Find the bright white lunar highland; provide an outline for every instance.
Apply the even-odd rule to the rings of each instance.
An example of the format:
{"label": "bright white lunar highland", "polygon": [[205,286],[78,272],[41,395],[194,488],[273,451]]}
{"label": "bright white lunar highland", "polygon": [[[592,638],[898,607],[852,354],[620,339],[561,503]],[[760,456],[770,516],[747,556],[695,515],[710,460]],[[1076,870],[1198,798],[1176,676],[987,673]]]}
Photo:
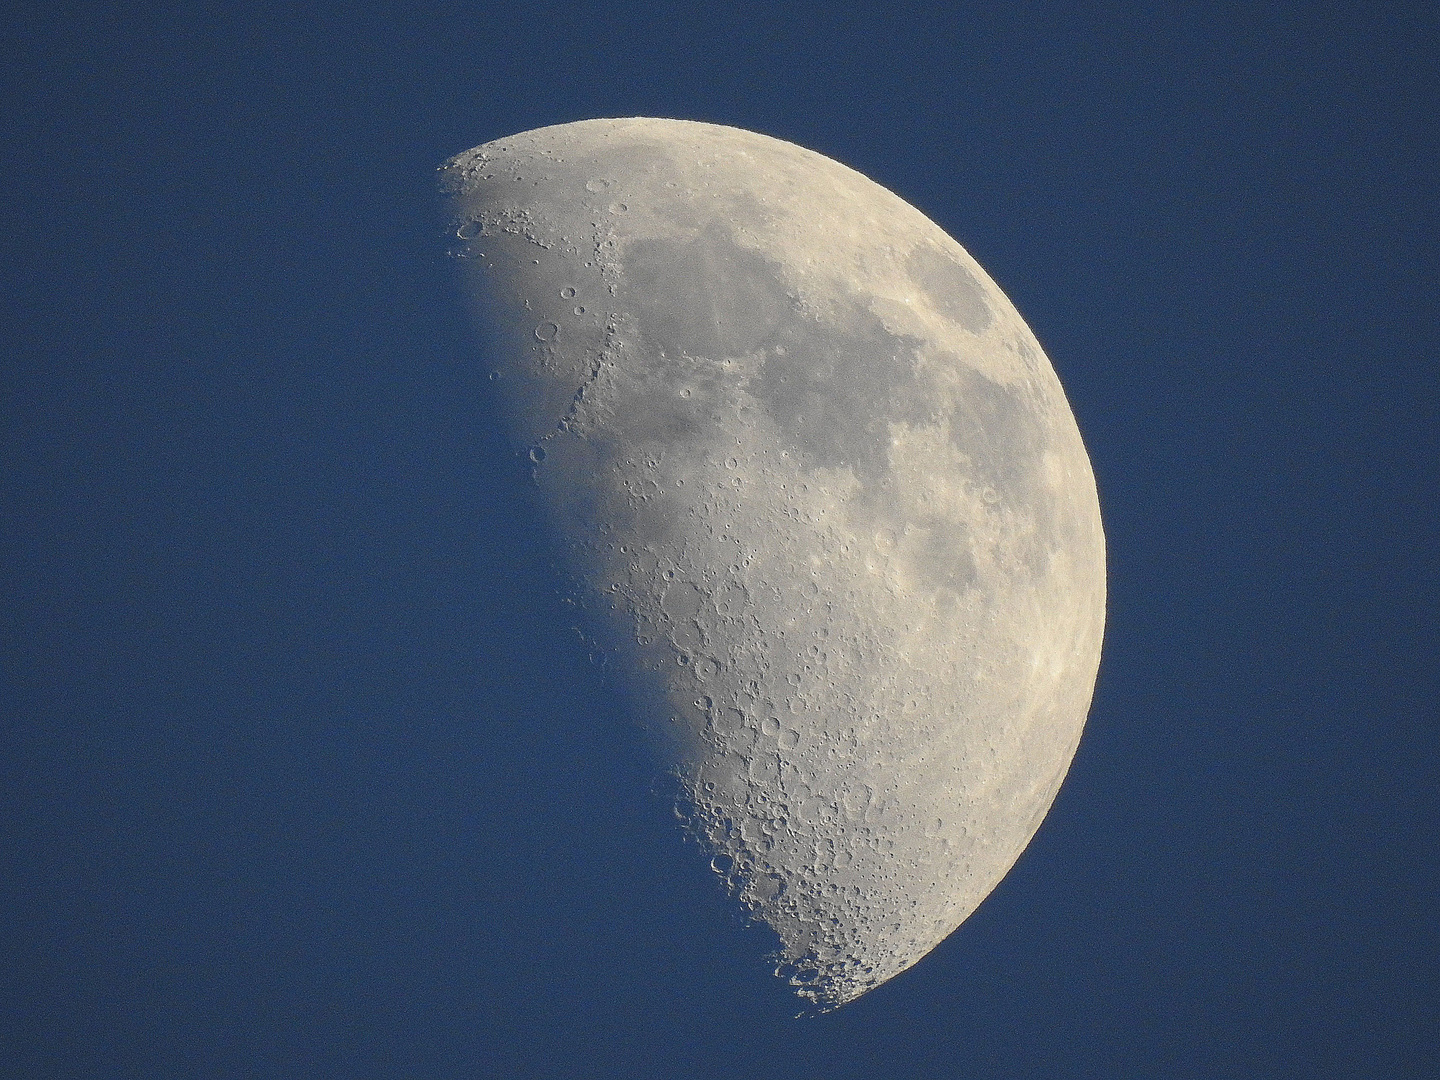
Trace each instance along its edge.
{"label": "bright white lunar highland", "polygon": [[454,240],[517,447],[528,455],[589,621],[655,741],[660,766],[679,779],[682,811],[740,904],[779,935],[778,972],[821,1009],[849,1001],[914,964],[965,920],[1012,866],[1054,799],[1080,738],[1100,658],[1105,598],[1104,544],[1093,474],[1057,375],[1014,307],[963,248],[908,203],[849,168],[787,142],[728,127],[653,118],[568,123],[503,138],[456,156],[440,169]]}

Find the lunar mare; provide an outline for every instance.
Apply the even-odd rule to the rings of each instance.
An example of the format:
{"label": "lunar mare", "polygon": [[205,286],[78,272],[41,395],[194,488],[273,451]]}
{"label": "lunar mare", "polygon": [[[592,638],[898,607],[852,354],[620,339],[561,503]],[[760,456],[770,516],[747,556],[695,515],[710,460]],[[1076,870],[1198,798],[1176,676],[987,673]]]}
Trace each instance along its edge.
{"label": "lunar mare", "polygon": [[461,153],[440,168],[453,239],[516,446],[528,455],[592,633],[612,658],[663,767],[679,780],[681,809],[739,902],[780,937],[777,972],[820,1008],[845,1003],[915,963],[956,928],[1007,873],[1050,807],[1079,742],[1099,662],[1105,603],[1104,544],[1093,472],[1056,373],[1014,307],[963,248],[912,206],[853,170],[795,145],[738,129],[665,119],[590,120],[527,132]]}

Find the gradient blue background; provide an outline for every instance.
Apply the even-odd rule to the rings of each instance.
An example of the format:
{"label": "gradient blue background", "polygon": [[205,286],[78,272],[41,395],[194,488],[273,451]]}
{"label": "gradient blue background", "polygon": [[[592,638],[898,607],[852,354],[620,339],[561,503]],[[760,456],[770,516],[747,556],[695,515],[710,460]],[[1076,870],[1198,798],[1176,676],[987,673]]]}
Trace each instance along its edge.
{"label": "gradient blue background", "polygon": [[[0,32],[0,725],[0,1075],[11,1077],[1001,1078],[1428,1077],[1440,1075],[1440,741],[1437,541],[1440,20],[1432,4],[735,5],[541,4],[92,4],[11,14]],[[433,196],[434,167],[449,154],[518,130],[588,117],[641,114],[736,124],[817,149],[893,188],[965,244],[1027,316],[1065,382],[1098,476],[1111,554],[1107,647],[1087,734],[1055,808],[1020,863],[975,916],[919,966],[842,1011],[806,1021],[751,963],[756,931],[743,930],[636,773],[616,707],[567,628],[519,466],[497,439],[480,358],[465,345]]]}

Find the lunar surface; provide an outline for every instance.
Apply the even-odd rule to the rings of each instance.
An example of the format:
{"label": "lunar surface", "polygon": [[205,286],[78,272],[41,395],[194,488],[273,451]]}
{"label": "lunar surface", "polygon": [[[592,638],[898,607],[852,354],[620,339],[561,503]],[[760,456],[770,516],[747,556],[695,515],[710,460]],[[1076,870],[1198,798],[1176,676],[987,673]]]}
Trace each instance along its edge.
{"label": "lunar surface", "polygon": [[680,813],[743,910],[779,935],[776,972],[819,1009],[847,1002],[912,965],[960,925],[1010,869],[1051,805],[1078,744],[1099,665],[1105,602],[1104,544],[1093,472],[1057,375],[1013,305],[960,245],[905,201],[844,165],[786,142],[725,126],[657,119],[614,119],[562,124],[497,140],[456,156],[440,168],[452,241],[517,450],[528,456],[586,622],[654,742],[657,766],[677,779]]}

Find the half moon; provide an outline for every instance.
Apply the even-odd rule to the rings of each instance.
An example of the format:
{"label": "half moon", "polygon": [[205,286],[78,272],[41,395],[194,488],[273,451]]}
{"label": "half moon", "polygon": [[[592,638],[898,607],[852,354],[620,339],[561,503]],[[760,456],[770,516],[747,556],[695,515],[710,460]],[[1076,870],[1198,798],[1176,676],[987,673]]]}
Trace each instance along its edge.
{"label": "half moon", "polygon": [[453,240],[518,450],[529,454],[590,633],[612,658],[641,722],[653,733],[658,766],[677,778],[680,808],[739,904],[780,936],[777,972],[820,1008],[843,1004],[915,963],[964,921],[1011,867],[1052,803],[1079,741],[1099,662],[1105,607],[1104,545],[1094,475],[1057,376],[1016,309],[961,246],[905,201],[845,166],[786,142],[725,126],[644,118],[566,123],[495,141],[454,157],[441,168]]}

